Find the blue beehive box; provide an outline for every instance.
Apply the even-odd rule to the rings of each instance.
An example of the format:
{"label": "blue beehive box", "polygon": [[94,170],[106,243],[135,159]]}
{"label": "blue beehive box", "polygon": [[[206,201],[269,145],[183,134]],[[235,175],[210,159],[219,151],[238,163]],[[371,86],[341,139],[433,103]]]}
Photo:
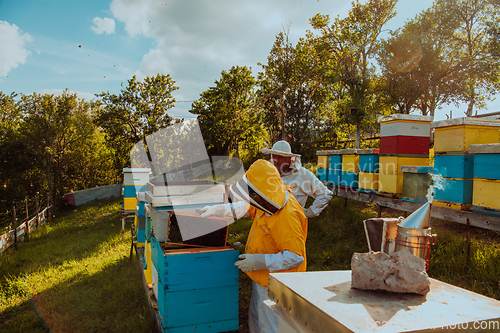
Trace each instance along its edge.
{"label": "blue beehive box", "polygon": [[333,184],[337,186],[340,185],[342,170],[340,169],[328,169],[328,182],[329,184]]}
{"label": "blue beehive box", "polygon": [[239,272],[234,264],[238,259],[239,251],[229,246],[222,247],[182,248],[178,249],[174,248],[169,249],[168,243],[161,243],[152,236],[151,247],[151,255],[153,266],[157,273],[157,301],[161,327],[163,332],[222,332],[238,330],[239,324],[238,314]]}
{"label": "blue beehive box", "polygon": [[472,204],[473,186],[473,180],[455,179],[444,178],[438,177],[434,177],[434,199],[447,202],[461,204]]}
{"label": "blue beehive box", "polygon": [[493,179],[500,180],[500,154],[475,154],[474,157],[474,167],[473,174],[474,178],[479,179]]}
{"label": "blue beehive box", "polygon": [[340,154],[329,155],[329,169],[337,169],[341,170],[342,168],[342,155]]}
{"label": "blue beehive box", "polygon": [[327,182],[328,180],[328,174],[327,169],[319,168],[317,170],[317,176],[320,181]]}
{"label": "blue beehive box", "polygon": [[434,175],[438,177],[444,178],[467,179],[473,179],[474,159],[474,155],[469,155],[462,154],[458,155],[434,155]]}
{"label": "blue beehive box", "polygon": [[343,186],[353,188],[358,188],[359,184],[359,174],[354,172],[345,171],[341,171],[341,178],[340,185]]}
{"label": "blue beehive box", "polygon": [[361,150],[355,150],[359,156],[359,171],[362,172],[379,173],[379,149],[363,149]]}
{"label": "blue beehive box", "polygon": [[136,216],[137,220],[136,228],[137,228],[136,234],[138,246],[144,246],[145,240],[146,242],[145,223],[145,216]]}
{"label": "blue beehive box", "polygon": [[123,194],[124,198],[135,198],[137,193],[141,192],[145,192],[147,189],[147,185],[124,185],[123,190],[124,191]]}

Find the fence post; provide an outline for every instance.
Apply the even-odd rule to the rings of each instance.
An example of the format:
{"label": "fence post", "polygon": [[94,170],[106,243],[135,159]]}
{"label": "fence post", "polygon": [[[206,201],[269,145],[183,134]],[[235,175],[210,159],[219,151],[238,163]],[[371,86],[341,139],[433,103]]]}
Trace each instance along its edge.
{"label": "fence post", "polygon": [[29,219],[28,203],[28,199],[26,197],[25,201],[26,211],[26,218],[25,235],[25,239],[29,239],[30,226]]}
{"label": "fence post", "polygon": [[38,194],[35,198],[35,202],[36,218],[36,228],[38,229],[40,221],[39,210],[39,203]]}
{"label": "fence post", "polygon": [[50,192],[47,192],[47,217],[46,215],[47,223],[50,219],[51,215],[50,196]]}
{"label": "fence post", "polygon": [[14,239],[14,244],[17,249],[17,222],[15,206],[13,206],[13,221]]}

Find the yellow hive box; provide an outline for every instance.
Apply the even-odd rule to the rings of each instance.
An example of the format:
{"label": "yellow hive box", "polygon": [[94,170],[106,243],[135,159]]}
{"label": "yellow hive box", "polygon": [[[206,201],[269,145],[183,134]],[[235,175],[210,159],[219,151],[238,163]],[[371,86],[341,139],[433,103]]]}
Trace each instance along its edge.
{"label": "yellow hive box", "polygon": [[384,174],[380,173],[379,176],[378,192],[383,192],[397,194],[402,194],[403,184],[403,174]]}
{"label": "yellow hive box", "polygon": [[353,154],[351,155],[343,155],[342,158],[342,171],[352,172],[357,173],[359,172],[359,155],[355,155]]}
{"label": "yellow hive box", "polygon": [[500,142],[500,119],[478,118],[459,118],[434,122],[430,125],[434,128],[434,153],[447,152],[461,152],[468,151],[470,144],[487,144]]}
{"label": "yellow hive box", "polygon": [[152,269],[151,250],[151,243],[146,241],[145,250],[145,256],[147,265],[147,269],[145,270],[143,270],[145,277],[146,283],[149,284],[152,282]]}
{"label": "yellow hive box", "polygon": [[476,206],[494,209],[500,209],[500,201],[498,195],[500,192],[500,180],[486,179],[473,179],[473,205]]}
{"label": "yellow hive box", "polygon": [[472,206],[472,204],[467,204],[450,202],[446,201],[436,200],[434,199],[432,202],[433,205],[437,207],[441,207],[459,210],[470,210],[470,209]]}
{"label": "yellow hive box", "polygon": [[359,185],[358,185],[360,189],[373,190],[377,191],[379,186],[379,174],[377,173],[361,172],[359,172]]}
{"label": "yellow hive box", "polygon": [[395,175],[397,174],[402,176],[403,172],[401,170],[401,166],[429,166],[429,159],[426,157],[410,157],[388,156],[379,156],[379,173],[386,175]]}
{"label": "yellow hive box", "polygon": [[135,197],[133,198],[124,198],[124,210],[131,210],[135,211],[136,210],[137,200]]}
{"label": "yellow hive box", "polygon": [[328,169],[328,166],[329,156],[321,155],[317,157],[319,158],[318,159],[317,168],[326,169]]}

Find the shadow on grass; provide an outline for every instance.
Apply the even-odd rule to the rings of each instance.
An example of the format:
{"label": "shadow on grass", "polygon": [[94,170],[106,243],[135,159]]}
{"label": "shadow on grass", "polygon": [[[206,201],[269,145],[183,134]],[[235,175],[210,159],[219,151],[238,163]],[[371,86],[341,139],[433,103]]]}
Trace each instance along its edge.
{"label": "shadow on grass", "polygon": [[126,256],[112,265],[108,266],[98,273],[87,276],[74,276],[61,282],[54,286],[34,296],[33,299],[40,314],[52,332],[153,332],[153,320],[143,286],[140,269],[135,258],[131,262]]}
{"label": "shadow on grass", "polygon": [[33,333],[43,333],[48,331],[43,324],[43,320],[37,315],[33,301],[29,300],[16,306],[10,307],[0,312],[0,332],[19,333],[24,333],[28,332]]}

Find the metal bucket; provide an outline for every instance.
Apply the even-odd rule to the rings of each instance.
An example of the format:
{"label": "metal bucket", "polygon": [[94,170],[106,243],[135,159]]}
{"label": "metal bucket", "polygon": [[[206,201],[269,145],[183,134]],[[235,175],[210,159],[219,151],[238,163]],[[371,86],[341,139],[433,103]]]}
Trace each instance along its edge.
{"label": "metal bucket", "polygon": [[428,269],[430,253],[431,240],[433,236],[431,233],[431,228],[426,228],[422,229],[416,228],[408,228],[398,225],[398,233],[396,239],[396,246],[395,251],[401,250],[406,247],[412,254],[425,260],[425,269]]}

